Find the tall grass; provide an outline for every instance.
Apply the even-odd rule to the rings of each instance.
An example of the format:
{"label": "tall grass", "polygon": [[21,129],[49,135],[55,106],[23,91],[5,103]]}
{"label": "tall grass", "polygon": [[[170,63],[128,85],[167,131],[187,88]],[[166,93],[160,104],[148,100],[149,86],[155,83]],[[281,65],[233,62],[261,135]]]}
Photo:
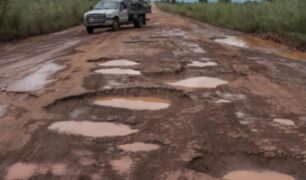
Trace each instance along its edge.
{"label": "tall grass", "polygon": [[246,3],[242,4],[230,3],[217,3],[211,4],[205,3],[185,4],[181,4],[159,3],[158,6],[163,10],[189,17],[199,20],[207,22],[211,24],[241,31],[255,33],[273,33],[289,39],[300,41],[306,41],[306,0],[271,0],[269,1],[265,1],[261,3]]}
{"label": "tall grass", "polygon": [[76,25],[80,24],[82,19],[83,13],[88,10],[95,0],[0,0],[0,40],[10,40],[19,38],[23,38],[36,35],[53,32],[67,28]]}

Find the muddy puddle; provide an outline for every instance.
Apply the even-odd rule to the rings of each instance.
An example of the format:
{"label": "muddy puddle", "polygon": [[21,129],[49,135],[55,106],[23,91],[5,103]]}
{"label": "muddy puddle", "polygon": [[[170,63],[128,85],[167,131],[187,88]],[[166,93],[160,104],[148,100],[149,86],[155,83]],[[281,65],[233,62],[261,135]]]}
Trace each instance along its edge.
{"label": "muddy puddle", "polygon": [[141,75],[141,72],[137,70],[131,69],[114,68],[108,68],[110,69],[101,69],[94,71],[97,73],[99,73],[109,75]]}
{"label": "muddy puddle", "polygon": [[6,105],[0,104],[0,118],[4,117],[7,112],[7,110],[8,106]]}
{"label": "muddy puddle", "polygon": [[239,47],[249,48],[248,44],[241,38],[234,36],[225,36],[227,37],[219,38],[214,39],[215,42],[226,44]]}
{"label": "muddy puddle", "polygon": [[36,71],[23,78],[8,86],[7,89],[9,91],[18,92],[33,91],[38,90],[42,88],[53,81],[50,77],[51,75],[64,68],[65,67],[54,63],[47,63],[41,67]]}
{"label": "muddy puddle", "polygon": [[289,119],[284,119],[277,118],[273,119],[273,122],[275,122],[282,125],[287,126],[294,126],[295,125],[294,121],[293,121]]}
{"label": "muddy puddle", "polygon": [[113,166],[111,167],[120,174],[128,174],[130,171],[133,164],[133,160],[128,156],[125,156],[121,158],[116,160],[113,160],[109,163]]}
{"label": "muddy puddle", "polygon": [[56,122],[52,124],[48,127],[48,129],[56,132],[62,134],[83,136],[96,138],[101,137],[106,137],[125,136],[130,135],[130,134],[138,132],[138,130],[132,129],[129,126],[121,124],[111,123],[101,122],[79,121],[64,121],[60,122]]}
{"label": "muddy puddle", "polygon": [[125,59],[117,59],[119,60],[114,60],[103,63],[98,63],[99,66],[109,67],[114,66],[134,66],[139,64],[136,62]]}
{"label": "muddy puddle", "polygon": [[173,86],[174,86],[190,88],[216,88],[217,86],[227,84],[227,81],[222,80],[218,78],[209,77],[205,77],[203,76],[201,77],[195,77],[182,80],[175,82],[166,83]]}
{"label": "muddy puddle", "polygon": [[213,38],[216,42],[244,48],[258,49],[263,50],[269,53],[271,53],[287,58],[295,60],[306,60],[306,53],[305,53],[290,49],[287,47],[281,44],[273,42],[274,41],[265,40],[258,38],[250,36],[244,36],[227,36],[220,38]]}
{"label": "muddy puddle", "polygon": [[215,102],[217,104],[224,104],[231,103],[231,101],[223,99],[220,99]]}
{"label": "muddy puddle", "polygon": [[190,49],[192,52],[197,53],[206,53],[206,52],[203,48],[199,47],[194,47]]}
{"label": "muddy puddle", "polygon": [[201,58],[200,60],[205,62],[212,61],[212,59],[208,58]]}
{"label": "muddy puddle", "polygon": [[36,164],[24,163],[16,163],[9,168],[5,179],[8,180],[25,179],[27,179],[34,175],[34,174],[38,167]]}
{"label": "muddy puddle", "polygon": [[62,176],[66,174],[68,170],[66,165],[61,163],[51,164],[41,164],[27,163],[19,162],[14,164],[8,168],[7,174],[5,178],[7,180],[23,180],[31,178],[32,176],[39,175],[46,175],[47,173],[51,173],[56,176]]}
{"label": "muddy puddle", "polygon": [[188,38],[186,31],[183,30],[178,28],[173,28],[175,29],[168,30],[164,30],[160,33],[165,37],[179,37]]}
{"label": "muddy puddle", "polygon": [[219,65],[215,62],[205,62],[197,61],[193,61],[193,62],[187,65],[187,66],[192,67],[207,67],[215,66]]}
{"label": "muddy puddle", "polygon": [[189,48],[191,52],[196,53],[206,53],[206,52],[203,48],[199,47],[201,46],[197,44],[192,42],[187,42],[182,44],[186,45],[188,48]]}
{"label": "muddy puddle", "polygon": [[[165,174],[162,179],[167,180],[212,180],[214,179],[210,176],[206,174],[197,172],[190,170],[180,170],[182,171],[178,171],[170,172]],[[244,179],[247,180],[249,179]]]}
{"label": "muddy puddle", "polygon": [[100,98],[95,101],[94,104],[101,106],[116,108],[120,108],[132,110],[160,110],[168,108],[170,105],[170,101],[166,99],[164,99],[153,97],[117,97],[113,96],[115,97],[110,97]]}
{"label": "muddy puddle", "polygon": [[134,143],[121,145],[118,147],[124,151],[129,152],[134,152],[149,151],[153,151],[159,149],[159,145],[153,144],[144,143],[140,142],[136,142]]}
{"label": "muddy puddle", "polygon": [[224,180],[296,180],[293,177],[285,174],[275,172],[267,171],[260,172],[250,171],[235,171],[228,174],[223,177]]}

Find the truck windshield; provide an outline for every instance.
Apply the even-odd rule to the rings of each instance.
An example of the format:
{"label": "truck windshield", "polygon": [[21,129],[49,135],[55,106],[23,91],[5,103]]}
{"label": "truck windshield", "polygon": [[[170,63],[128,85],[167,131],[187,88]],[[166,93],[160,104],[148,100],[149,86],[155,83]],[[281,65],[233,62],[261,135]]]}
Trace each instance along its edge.
{"label": "truck windshield", "polygon": [[102,1],[98,3],[95,7],[96,11],[98,9],[117,9],[118,7],[118,2],[108,2]]}

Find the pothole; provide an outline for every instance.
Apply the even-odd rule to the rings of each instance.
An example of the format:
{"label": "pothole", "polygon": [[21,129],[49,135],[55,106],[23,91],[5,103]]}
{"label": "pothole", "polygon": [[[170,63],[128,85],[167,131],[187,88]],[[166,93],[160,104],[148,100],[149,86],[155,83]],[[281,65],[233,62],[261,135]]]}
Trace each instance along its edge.
{"label": "pothole", "polygon": [[116,68],[110,68],[106,69],[101,69],[94,71],[97,73],[99,73],[109,75],[141,75],[141,71],[136,70],[132,69],[128,69]]}
{"label": "pothole", "polygon": [[200,60],[205,62],[210,61],[212,61],[212,59],[210,58],[201,58]]}
{"label": "pothole", "polygon": [[[198,172],[206,173],[218,178],[226,180],[291,180],[295,180],[304,179],[305,175],[304,167],[302,163],[298,162],[297,159],[291,156],[283,155],[279,149],[269,148],[265,150],[261,149],[251,149],[255,152],[248,152],[245,154],[235,154],[237,155],[229,154],[215,154],[207,153],[200,157],[193,158],[190,162],[188,166],[189,168]],[[267,153],[274,153],[273,158],[266,156]]]}
{"label": "pothole", "polygon": [[179,171],[176,171],[165,173],[162,178],[162,179],[167,180],[213,180],[213,178],[207,174],[201,173],[195,171],[189,170],[183,170]]}
{"label": "pothole", "polygon": [[87,89],[93,90],[95,89],[99,89],[106,85],[106,80],[104,75],[102,74],[92,74],[84,78],[82,86]]}
{"label": "pothole", "polygon": [[214,39],[215,42],[226,44],[234,46],[247,48],[249,47],[246,42],[239,38],[235,36],[225,36],[227,37],[223,37]]}
{"label": "pothole", "polygon": [[215,66],[219,65],[215,62],[205,62],[195,61],[191,61],[193,62],[189,64],[186,66],[193,67],[205,67]]}
{"label": "pothole", "polygon": [[116,160],[113,160],[109,163],[113,166],[111,167],[120,174],[128,174],[130,171],[133,164],[133,160],[128,156],[125,156],[121,158]]}
{"label": "pothole", "polygon": [[17,162],[9,167],[5,180],[19,180],[28,179],[36,175],[46,175],[47,173],[51,173],[55,176],[62,176],[66,174],[67,174],[68,169],[66,164],[59,163],[51,164],[39,164],[29,163]]}
{"label": "pothole", "polygon": [[223,99],[220,99],[215,102],[217,104],[226,104],[231,103],[231,101]]}
{"label": "pothole", "polygon": [[245,36],[227,36],[219,38],[212,38],[214,41],[219,43],[226,44],[233,46],[245,48],[259,49],[269,53],[271,53],[287,58],[295,60],[306,60],[306,53],[293,50],[289,48],[284,45],[271,41],[249,36],[243,35]]}
{"label": "pothole", "polygon": [[[65,97],[57,99],[45,107],[50,114],[55,114],[63,119],[95,121],[106,122],[115,121],[126,122],[129,116],[132,116],[135,110],[139,113],[147,113],[154,114],[158,109],[160,113],[170,113],[176,109],[180,109],[193,103],[189,95],[183,90],[165,87],[130,87],[126,88],[114,87],[116,88],[99,90],[94,92],[83,93]],[[116,114],[114,114],[114,108],[116,108]],[[95,104],[95,102],[100,104],[101,105]]]}
{"label": "pothole", "polygon": [[6,112],[7,114],[8,105],[6,105],[0,104],[0,117],[1,119],[4,115],[5,117]]}
{"label": "pothole", "polygon": [[199,47],[195,47],[191,49],[192,52],[197,53],[206,53],[206,52],[203,48]]}
{"label": "pothole", "polygon": [[137,63],[136,62],[125,59],[117,59],[119,60],[114,60],[102,63],[98,63],[99,66],[109,67],[110,66],[134,66],[139,64]]}
{"label": "pothole", "polygon": [[177,28],[173,28],[175,29],[168,30],[164,30],[160,33],[163,35],[167,37],[167,36],[171,37],[175,37],[177,36],[181,37],[188,38],[187,33],[186,35],[186,31],[182,31],[184,30]]}
{"label": "pothole", "polygon": [[189,42],[191,43],[184,43],[189,47],[199,47],[199,45],[195,43]]}
{"label": "pothole", "polygon": [[100,137],[106,137],[125,136],[130,135],[130,134],[138,132],[138,130],[132,129],[129,126],[121,124],[102,122],[79,121],[63,121],[61,122],[56,122],[52,124],[48,127],[48,129],[56,132],[61,134],[74,135],[97,138]]}
{"label": "pothole", "polygon": [[170,102],[169,100],[153,97],[119,97],[113,96],[115,97],[106,97],[97,99],[94,103],[95,104],[101,106],[117,108],[120,108],[132,110],[159,110],[168,108],[170,106]]}
{"label": "pothole", "polygon": [[24,163],[17,163],[9,167],[6,177],[7,180],[25,179],[27,179],[34,175],[34,174],[38,167],[36,164]]}
{"label": "pothole", "polygon": [[53,81],[50,77],[51,75],[64,68],[64,66],[53,63],[47,63],[41,67],[36,71],[19,80],[12,84],[7,87],[8,92],[9,91],[16,92],[20,92],[33,91],[38,90],[42,88],[46,85]]}
{"label": "pothole", "polygon": [[134,143],[121,145],[118,147],[124,151],[128,152],[132,152],[136,153],[134,152],[146,151],[150,151],[157,150],[159,147],[159,145],[153,144],[144,143],[140,142],[136,142]]}
{"label": "pothole", "polygon": [[295,178],[291,176],[284,174],[276,172],[268,171],[257,172],[255,171],[249,171],[243,170],[245,171],[235,171],[231,172],[223,177],[223,179],[228,180],[295,180]]}
{"label": "pothole", "polygon": [[294,121],[293,121],[289,119],[285,119],[275,118],[277,119],[273,119],[273,122],[279,123],[279,124],[287,126],[294,126],[295,125]]}
{"label": "pothole", "polygon": [[166,83],[173,86],[176,86],[190,88],[215,88],[218,86],[222,85],[227,84],[227,81],[222,80],[218,78],[207,77],[201,76],[203,77],[195,77],[182,80],[176,82]]}

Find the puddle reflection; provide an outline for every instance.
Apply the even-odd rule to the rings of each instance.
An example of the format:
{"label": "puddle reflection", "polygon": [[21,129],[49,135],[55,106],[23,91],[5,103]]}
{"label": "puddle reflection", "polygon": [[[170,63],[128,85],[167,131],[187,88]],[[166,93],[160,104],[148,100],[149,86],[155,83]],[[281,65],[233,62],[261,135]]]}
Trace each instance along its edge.
{"label": "puddle reflection", "polygon": [[132,110],[159,110],[168,108],[170,106],[170,102],[169,100],[153,97],[104,97],[106,98],[101,98],[93,102],[97,105],[109,107],[118,108],[122,108]]}

